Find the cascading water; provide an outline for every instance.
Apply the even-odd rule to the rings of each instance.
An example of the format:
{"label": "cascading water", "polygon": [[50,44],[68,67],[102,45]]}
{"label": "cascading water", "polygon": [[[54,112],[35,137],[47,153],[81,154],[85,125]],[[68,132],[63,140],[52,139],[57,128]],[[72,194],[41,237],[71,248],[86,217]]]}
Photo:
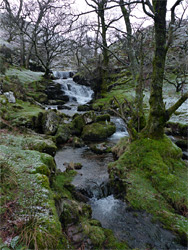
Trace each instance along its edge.
{"label": "cascading water", "polygon": [[[82,168],[79,170],[72,183],[75,187],[76,190],[87,196],[92,209],[92,218],[99,220],[104,228],[112,229],[115,235],[118,239],[127,241],[131,248],[148,249],[180,249],[182,250],[187,249],[175,242],[175,236],[170,232],[162,228],[161,224],[152,222],[152,216],[144,212],[131,210],[126,203],[114,197],[109,187],[108,163],[114,160],[111,153],[97,155],[90,151],[89,147],[87,146],[80,148],[74,148],[71,146],[66,145],[62,149],[58,151],[55,157],[57,168],[62,171],[66,170],[64,163],[67,162],[78,162],[82,164]],[[57,72],[53,74],[58,78],[55,82],[60,83],[63,91],[69,96],[70,103],[76,103],[75,107],[79,104],[83,104],[91,100],[93,92],[90,88],[76,84],[71,77],[70,72]],[[111,119],[116,125],[116,132],[108,139],[107,143],[112,144],[117,142],[122,137],[128,135],[123,122],[120,118],[112,117]]]}
{"label": "cascading water", "polygon": [[53,73],[56,78],[59,78],[56,80],[54,80],[54,82],[59,83],[65,95],[69,97],[69,101],[71,102],[75,102],[79,104],[84,104],[88,102],[92,99],[93,93],[94,93],[90,87],[82,85],[80,85],[74,82],[72,78],[73,74],[72,72],[60,71],[54,71]]}

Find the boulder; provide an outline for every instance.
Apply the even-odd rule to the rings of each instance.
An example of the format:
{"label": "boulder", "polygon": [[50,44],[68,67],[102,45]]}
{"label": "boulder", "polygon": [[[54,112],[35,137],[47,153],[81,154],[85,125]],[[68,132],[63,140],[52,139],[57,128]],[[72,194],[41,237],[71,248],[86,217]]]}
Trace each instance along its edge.
{"label": "boulder", "polygon": [[104,143],[99,143],[101,144],[95,144],[90,146],[90,148],[93,152],[97,154],[101,154],[110,152],[111,148],[109,147]]}
{"label": "boulder", "polygon": [[82,116],[86,125],[89,124],[90,124],[96,121],[96,115],[94,111],[90,111],[85,113],[82,115]]}
{"label": "boulder", "polygon": [[85,122],[83,116],[79,115],[75,115],[77,116],[74,116],[73,120],[70,125],[71,131],[72,134],[76,135],[80,135],[82,132],[84,125],[85,127]]}
{"label": "boulder", "polygon": [[79,111],[89,111],[90,109],[90,105],[86,104],[82,105],[79,105],[77,109]]}
{"label": "boulder", "polygon": [[59,125],[58,129],[55,135],[55,138],[56,144],[66,143],[68,140],[71,134],[68,124],[63,124]]}
{"label": "boulder", "polygon": [[62,89],[61,86],[61,84],[53,82],[51,82],[50,85],[48,85],[45,91],[45,92],[50,100],[63,100],[65,102],[69,101],[69,98]]}
{"label": "boulder", "polygon": [[113,134],[116,130],[115,124],[110,122],[97,122],[99,123],[94,123],[87,125],[83,128],[83,131],[81,136],[83,140],[88,141],[99,141],[105,139]]}
{"label": "boulder", "polygon": [[82,139],[78,137],[77,138],[76,136],[72,138],[72,141],[73,147],[77,147],[77,148],[85,146],[84,145],[84,143]]}
{"label": "boulder", "polygon": [[104,115],[100,115],[96,117],[96,120],[97,122],[102,121],[110,121],[110,115],[108,114],[102,114]]}
{"label": "boulder", "polygon": [[46,111],[43,116],[42,123],[42,128],[44,133],[50,135],[54,135],[56,132],[57,131],[60,119],[60,118],[55,111],[51,110],[47,111]]}
{"label": "boulder", "polygon": [[16,100],[13,92],[9,91],[10,92],[5,92],[4,95],[4,97],[5,95],[9,103],[16,103]]}

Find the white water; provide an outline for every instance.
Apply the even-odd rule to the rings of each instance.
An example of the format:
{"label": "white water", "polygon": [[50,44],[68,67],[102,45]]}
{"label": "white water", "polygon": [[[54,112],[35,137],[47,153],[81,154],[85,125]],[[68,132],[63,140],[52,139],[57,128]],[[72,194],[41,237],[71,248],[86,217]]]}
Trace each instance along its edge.
{"label": "white water", "polygon": [[53,72],[54,76],[59,79],[53,81],[61,84],[61,85],[62,90],[65,92],[65,95],[69,96],[69,101],[71,102],[75,102],[79,104],[85,104],[91,100],[94,92],[93,91],[90,87],[82,85],[80,85],[74,82],[72,78],[70,77],[71,73],[72,72],[57,71]]}
{"label": "white water", "polygon": [[120,138],[127,136],[129,136],[129,135],[127,131],[124,123],[122,119],[117,117],[111,117],[111,122],[114,122],[116,126],[116,132],[110,137],[109,138],[110,142],[111,141],[117,142]]}

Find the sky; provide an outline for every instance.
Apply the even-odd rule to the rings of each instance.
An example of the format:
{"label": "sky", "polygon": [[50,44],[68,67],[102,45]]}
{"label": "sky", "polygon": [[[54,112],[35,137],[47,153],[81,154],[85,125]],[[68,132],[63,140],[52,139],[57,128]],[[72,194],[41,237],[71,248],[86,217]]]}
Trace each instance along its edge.
{"label": "sky", "polygon": [[[75,0],[75,9],[80,12],[84,12],[92,9],[86,4],[85,0]],[[170,9],[176,1],[177,0],[168,0],[167,5],[167,9],[170,10]],[[141,7],[139,8],[135,11],[135,15],[138,16],[142,16],[142,14],[143,12]],[[184,6],[188,6],[188,0],[183,0],[183,4]],[[180,5],[177,10],[177,13],[181,13],[182,9]],[[186,15],[188,18],[188,10],[187,8]],[[168,13],[167,18],[171,17],[170,16],[170,13]],[[90,14],[90,16],[94,15],[95,14]],[[90,2],[91,2],[91,0],[87,0]]]}

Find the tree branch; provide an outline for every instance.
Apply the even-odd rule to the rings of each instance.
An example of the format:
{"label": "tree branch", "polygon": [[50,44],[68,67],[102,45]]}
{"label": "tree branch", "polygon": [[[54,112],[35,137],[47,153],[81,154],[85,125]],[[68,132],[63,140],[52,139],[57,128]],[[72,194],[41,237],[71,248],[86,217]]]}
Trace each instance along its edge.
{"label": "tree branch", "polygon": [[188,92],[186,92],[175,104],[168,109],[166,110],[167,116],[167,121],[168,121],[173,113],[188,99]]}

